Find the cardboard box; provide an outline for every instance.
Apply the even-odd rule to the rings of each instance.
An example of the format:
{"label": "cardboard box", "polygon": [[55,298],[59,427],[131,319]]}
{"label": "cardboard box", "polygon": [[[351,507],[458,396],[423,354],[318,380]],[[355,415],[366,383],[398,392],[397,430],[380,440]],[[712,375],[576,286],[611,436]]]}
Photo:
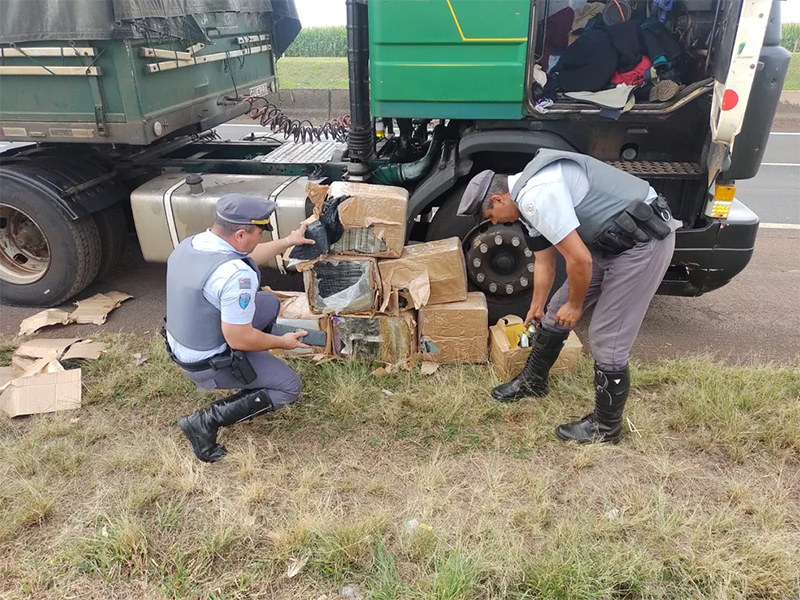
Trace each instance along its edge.
{"label": "cardboard box", "polygon": [[383,303],[380,310],[394,312],[391,308],[395,305],[402,309],[412,306],[417,309],[423,306],[463,301],[467,299],[467,276],[464,256],[460,241],[456,236],[448,239],[406,246],[401,257],[397,259],[380,261],[379,267],[383,290]]}
{"label": "cardboard box", "polygon": [[10,417],[75,409],[81,406],[81,369],[64,370],[57,360],[45,358],[37,361],[23,374],[12,379],[7,378],[15,376],[10,373],[4,373],[5,380],[0,397],[0,409]]}
{"label": "cardboard box", "polygon": [[[513,346],[509,340],[516,337],[508,333],[507,328],[523,324],[523,319],[515,315],[509,315],[498,320],[497,324],[490,328],[490,360],[497,374],[505,381],[512,379],[520,373],[531,351],[530,347]],[[555,374],[576,370],[583,346],[576,334],[572,330],[559,356],[550,373]]]}
{"label": "cardboard box", "polygon": [[332,344],[330,328],[330,316],[314,314],[310,308],[307,295],[303,292],[273,292],[281,301],[281,306],[277,323],[310,331],[312,330],[325,332],[328,337],[326,346],[313,346],[309,349],[283,350],[279,349],[274,353],[278,355],[287,354],[295,355],[312,354],[332,354]]}
{"label": "cardboard box", "polygon": [[416,343],[416,322],[411,312],[406,312],[398,316],[376,315],[371,317],[359,316],[331,316],[331,325],[334,351],[339,356],[360,358],[392,364],[407,360],[414,354]]}
{"label": "cardboard box", "polygon": [[315,207],[315,214],[319,216],[324,199],[345,196],[351,196],[338,207],[338,214],[345,231],[341,239],[332,244],[331,253],[340,254],[392,258],[400,257],[405,243],[409,193],[405,188],[352,182],[336,181],[328,187],[312,183],[307,184],[306,191]]}
{"label": "cardboard box", "polygon": [[317,314],[370,314],[378,311],[380,298],[380,278],[376,259],[366,257],[327,256],[298,266],[303,273],[306,293],[311,311]]}
{"label": "cardboard box", "polygon": [[483,292],[470,292],[465,301],[421,307],[419,311],[418,325],[419,335],[419,351],[423,360],[444,363],[485,363],[488,358],[488,337],[489,331],[487,302]]}

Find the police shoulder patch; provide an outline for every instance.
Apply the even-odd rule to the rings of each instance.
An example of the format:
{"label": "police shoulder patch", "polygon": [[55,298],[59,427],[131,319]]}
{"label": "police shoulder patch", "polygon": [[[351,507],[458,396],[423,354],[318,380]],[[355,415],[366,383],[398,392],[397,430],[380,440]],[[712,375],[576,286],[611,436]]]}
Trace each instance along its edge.
{"label": "police shoulder patch", "polygon": [[239,304],[242,309],[244,309],[247,307],[251,300],[251,294],[249,293],[241,293],[239,296]]}

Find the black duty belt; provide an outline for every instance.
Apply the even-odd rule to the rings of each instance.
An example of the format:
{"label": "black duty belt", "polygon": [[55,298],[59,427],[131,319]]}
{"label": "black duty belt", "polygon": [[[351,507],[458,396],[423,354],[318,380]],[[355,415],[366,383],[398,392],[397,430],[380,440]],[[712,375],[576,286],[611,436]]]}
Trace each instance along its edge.
{"label": "black duty belt", "polygon": [[244,385],[249,385],[257,378],[257,374],[245,352],[234,350],[227,346],[223,352],[197,362],[184,362],[179,360],[172,351],[166,336],[166,329],[163,325],[159,333],[164,337],[166,350],[171,360],[182,369],[188,372],[200,372],[210,370],[216,371],[227,368],[231,368],[231,374]]}
{"label": "black duty belt", "polygon": [[[200,361],[188,363],[178,360],[170,350],[167,343],[168,352],[172,361],[183,369],[189,372],[200,372],[211,369],[217,370],[231,366],[232,362],[231,353],[227,350],[224,352]],[[217,365],[215,369],[214,364]]]}

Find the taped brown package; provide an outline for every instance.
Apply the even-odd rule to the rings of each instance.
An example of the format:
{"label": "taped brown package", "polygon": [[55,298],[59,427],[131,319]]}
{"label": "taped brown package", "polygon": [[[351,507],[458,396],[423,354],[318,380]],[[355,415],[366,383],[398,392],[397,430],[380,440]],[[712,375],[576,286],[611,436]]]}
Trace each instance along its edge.
{"label": "taped brown package", "polygon": [[281,302],[281,306],[277,323],[288,326],[311,330],[324,331],[327,335],[327,344],[323,346],[313,346],[309,349],[299,349],[288,351],[280,349],[274,350],[273,354],[280,356],[284,354],[298,355],[319,354],[331,354],[332,350],[330,326],[330,317],[313,313],[309,305],[307,295],[303,292],[285,292],[269,290],[278,297]]}
{"label": "taped brown package", "polygon": [[488,358],[488,309],[485,295],[480,292],[470,292],[465,301],[421,307],[419,311],[418,325],[419,335],[419,351],[423,360],[444,363],[485,363]]}
{"label": "taped brown package", "polygon": [[378,311],[380,304],[380,276],[376,259],[370,257],[338,256],[327,255],[311,261],[300,264],[296,267],[303,272],[304,284],[311,312],[318,314],[372,314]]}
{"label": "taped brown package", "polygon": [[382,311],[395,312],[395,307],[403,308],[412,307],[418,309],[424,306],[464,301],[467,297],[467,279],[465,262],[460,240],[455,237],[421,244],[415,244],[404,247],[401,258],[381,261],[379,267],[383,293]]}
{"label": "taped brown package", "polygon": [[408,311],[396,316],[383,315],[367,316],[331,316],[331,326],[334,352],[339,356],[351,357],[393,364],[405,361],[413,356],[416,348],[416,321],[412,312]]}
{"label": "taped brown package", "polygon": [[339,217],[345,231],[341,239],[332,245],[332,253],[339,254],[391,258],[400,257],[405,243],[408,203],[409,196],[408,191],[400,187],[337,181],[328,186],[311,183],[307,183],[306,192],[314,207],[315,216],[319,216],[324,200],[329,197],[351,196],[338,207]]}
{"label": "taped brown package", "polygon": [[[506,381],[514,378],[520,373],[531,351],[531,347],[511,347],[506,331],[506,325],[523,324],[523,319],[515,315],[509,315],[498,320],[497,324],[490,327],[490,360],[499,377]],[[568,372],[576,370],[581,355],[582,344],[575,333],[571,331],[557,360],[549,373],[555,374]]]}

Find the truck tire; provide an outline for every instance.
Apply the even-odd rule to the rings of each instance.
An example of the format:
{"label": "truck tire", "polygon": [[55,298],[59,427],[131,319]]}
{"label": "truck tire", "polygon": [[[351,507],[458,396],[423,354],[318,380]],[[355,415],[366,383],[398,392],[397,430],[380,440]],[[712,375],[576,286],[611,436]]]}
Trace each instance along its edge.
{"label": "truck tire", "polygon": [[[457,210],[466,185],[454,188],[437,211],[428,229],[426,242],[455,236],[462,240],[467,258],[467,272],[470,291],[482,291],[486,296],[489,312],[489,323],[493,324],[506,315],[514,314],[524,318],[529,310],[533,288],[533,276],[527,266],[533,262],[533,256],[526,256],[527,244],[520,224],[493,226],[487,222],[476,228],[476,220],[457,216]],[[475,267],[474,258],[484,259],[482,255],[470,256],[473,247],[480,247],[485,240],[487,248],[487,256],[494,259],[494,264]],[[563,260],[558,256],[555,281],[551,292],[551,296],[565,280],[566,276]],[[527,286],[521,286],[521,279],[527,280]],[[512,285],[510,294],[505,290],[508,285]],[[493,282],[496,288],[495,293],[490,290]],[[495,239],[501,239],[501,244],[496,243]]]}
{"label": "truck tire", "polygon": [[115,204],[92,215],[100,237],[101,251],[100,264],[95,280],[102,280],[112,274],[119,266],[127,248],[128,224],[123,207],[119,204]]}
{"label": "truck tire", "polygon": [[5,304],[50,307],[64,302],[85,288],[96,277],[101,261],[101,241],[95,221],[90,217],[72,220],[57,207],[45,192],[14,179],[3,178],[0,202],[0,299]]}

